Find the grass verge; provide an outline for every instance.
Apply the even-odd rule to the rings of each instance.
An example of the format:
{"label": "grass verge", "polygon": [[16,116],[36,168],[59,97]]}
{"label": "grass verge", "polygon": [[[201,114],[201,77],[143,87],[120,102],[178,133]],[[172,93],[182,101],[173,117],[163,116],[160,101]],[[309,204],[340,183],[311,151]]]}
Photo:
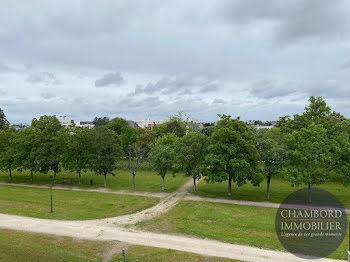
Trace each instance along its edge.
{"label": "grass verge", "polygon": [[[205,197],[233,199],[238,200],[259,201],[257,202],[267,201],[266,190],[266,179],[258,187],[254,186],[249,183],[238,188],[236,184],[232,186],[232,196],[230,197],[227,196],[227,182],[219,183],[208,183],[203,181],[198,184],[197,188],[198,192],[194,194]],[[270,202],[279,203],[283,201],[289,194],[297,190],[305,187],[306,186],[294,187],[290,186],[290,183],[284,180],[276,178],[277,179],[271,178],[271,190]],[[315,187],[324,189],[335,195],[343,204],[345,208],[350,208],[350,192],[349,187],[346,187],[339,183],[328,182],[324,184]],[[193,190],[190,189],[189,192],[193,193]]]}
{"label": "grass verge", "polygon": [[158,203],[159,199],[151,197],[147,197],[124,195],[120,195],[104,193],[87,192],[64,190],[53,190],[53,204],[54,212],[50,214],[50,190],[45,188],[40,188],[20,187],[8,185],[0,185],[0,212],[10,214],[20,215],[39,218],[75,220],[93,219],[111,217],[129,214],[137,212],[152,206]]}
{"label": "grass verge", "polygon": [[171,250],[140,246],[129,246],[124,243],[116,242],[110,242],[79,240],[68,237],[60,237],[48,235],[28,233],[8,230],[0,230],[0,261],[13,262],[101,262],[116,262],[123,261],[121,254],[122,249],[126,249],[127,258],[126,261],[131,262],[161,262],[165,261],[180,262],[235,262],[235,261],[227,259],[200,256],[195,254],[182,252]]}
{"label": "grass verge", "polygon": [[[285,251],[279,241],[275,231],[275,216],[278,209],[272,208],[258,207],[206,202],[182,201],[173,208],[173,209],[159,217],[149,221],[139,223],[138,226],[144,230],[166,233],[184,234],[196,236],[202,238],[209,238],[231,243],[253,246],[261,248],[279,250]],[[329,257],[340,259],[347,259],[348,240],[345,240],[340,248]]]}

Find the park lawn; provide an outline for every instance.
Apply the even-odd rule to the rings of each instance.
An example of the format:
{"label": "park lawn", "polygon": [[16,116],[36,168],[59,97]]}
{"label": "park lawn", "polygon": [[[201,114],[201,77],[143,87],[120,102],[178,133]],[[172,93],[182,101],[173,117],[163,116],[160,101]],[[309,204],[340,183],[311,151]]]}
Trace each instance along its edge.
{"label": "park lawn", "polygon": [[153,206],[159,202],[159,198],[136,196],[111,194],[107,193],[85,192],[66,190],[53,190],[53,204],[54,212],[50,214],[50,189],[46,188],[38,188],[22,187],[7,185],[0,185],[0,213],[19,215],[40,218],[74,220],[81,220],[102,218],[118,216],[134,213]]}
{"label": "park lawn", "polygon": [[[207,238],[237,244],[253,246],[266,249],[285,250],[280,243],[275,232],[275,217],[277,209],[273,208],[246,206],[218,203],[187,201],[182,201],[170,211],[160,216],[149,221],[145,221],[138,223],[138,227],[144,230],[165,233],[170,233],[190,235],[202,238]],[[347,259],[348,240],[345,240],[340,248],[329,257],[340,259]]]}
{"label": "park lawn", "polygon": [[[240,187],[235,184],[232,185],[232,196],[230,197],[227,196],[227,190],[228,184],[227,182],[217,183],[208,183],[204,181],[198,184],[197,189],[197,193],[195,193],[190,188],[189,192],[201,196],[205,197],[220,198],[224,198],[238,200],[259,201],[257,202],[267,201],[266,190],[266,179],[258,186],[254,186],[248,182],[248,183]],[[299,189],[306,188],[306,186],[292,187],[289,182],[282,179],[274,178],[271,179],[270,194],[270,202],[279,203],[283,201],[289,194]],[[335,195],[342,203],[346,208],[350,208],[350,188],[343,185],[339,183],[331,182],[326,183],[315,187],[324,189]]]}
{"label": "park lawn", "polygon": [[195,254],[164,249],[140,246],[130,246],[124,243],[118,242],[113,242],[93,241],[73,239],[74,238],[22,232],[0,229],[0,261],[13,262],[97,262],[105,261],[106,262],[116,262],[123,261],[121,254],[122,249],[126,249],[127,261],[140,262],[161,262],[165,261],[180,262],[236,262],[233,260],[200,256]]}
{"label": "park lawn", "polygon": [[[149,168],[146,162],[139,171],[136,176],[135,182],[136,186],[135,191],[152,192],[161,192],[162,181],[160,176]],[[107,188],[115,190],[133,190],[132,185],[132,176],[127,167],[127,163],[125,161],[121,161],[119,165],[119,169],[115,170],[115,176],[107,175]],[[34,176],[34,182],[30,182],[30,172],[26,171],[20,172],[16,170],[12,172],[12,182],[9,178],[9,172],[0,172],[0,182],[23,183],[37,185],[45,185],[49,184],[49,176],[54,174],[51,172],[47,174],[35,173]],[[89,171],[81,174],[81,188],[93,188],[104,187],[104,178],[102,175],[98,176],[93,172]],[[177,174],[175,177],[170,173],[166,175],[165,182],[165,192],[172,192],[176,190],[184,184],[189,179],[182,174]],[[56,182],[58,184],[62,184],[62,178],[72,178],[75,186],[78,186],[78,177],[77,173],[63,170],[63,171],[58,174]],[[90,185],[90,180],[93,180],[93,186]]]}

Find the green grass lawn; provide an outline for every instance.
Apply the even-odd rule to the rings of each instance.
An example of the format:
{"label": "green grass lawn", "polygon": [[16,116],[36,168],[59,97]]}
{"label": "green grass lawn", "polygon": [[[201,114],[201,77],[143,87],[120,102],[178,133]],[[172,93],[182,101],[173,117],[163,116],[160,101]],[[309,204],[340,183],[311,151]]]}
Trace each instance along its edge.
{"label": "green grass lawn", "polygon": [[[161,216],[149,221],[139,223],[138,226],[144,230],[167,233],[174,233],[192,235],[197,237],[214,239],[226,242],[246,245],[269,249],[284,250],[275,232],[275,216],[277,209],[273,208],[258,207],[206,202],[181,201],[176,207]],[[332,258],[347,259],[348,240],[345,240],[341,247],[337,251],[331,255]]]}
{"label": "green grass lawn", "polygon": [[180,252],[171,250],[147,247],[139,246],[129,246],[125,243],[115,242],[92,241],[73,239],[69,237],[63,237],[6,230],[0,230],[0,261],[13,262],[103,262],[117,262],[122,261],[121,250],[125,248],[127,256],[126,262],[161,262],[165,261],[180,262],[234,262],[233,260],[205,257],[190,253]]}
{"label": "green grass lawn", "polygon": [[[153,171],[145,163],[136,176],[136,191],[153,192],[161,192],[162,181],[160,176],[159,176]],[[107,177],[107,187],[111,189],[120,190],[132,190],[132,176],[127,167],[127,163],[121,160],[119,169],[115,171],[115,176],[109,175]],[[52,173],[46,174],[34,173],[34,183],[30,182],[30,171],[25,171],[21,172],[17,171],[13,171],[12,181],[10,181],[8,172],[0,172],[0,182],[26,183],[31,184],[49,184],[49,176],[54,174]],[[85,173],[82,173],[81,177],[82,187],[87,187],[91,188],[104,187],[104,177],[95,175],[93,172],[89,171]],[[165,192],[172,192],[176,190],[184,184],[188,179],[190,179],[181,174],[177,174],[174,178],[171,173],[166,175],[165,182]],[[62,171],[57,176],[56,184],[62,184],[62,178],[72,178],[75,185],[78,185],[78,176],[76,173],[72,173],[68,171]],[[90,186],[90,180],[93,179],[93,186]]]}
{"label": "green grass lawn", "polygon": [[132,196],[126,195],[120,195],[104,193],[84,192],[65,190],[53,190],[53,200],[54,212],[50,214],[50,190],[46,188],[34,188],[20,187],[8,185],[0,185],[0,213],[13,214],[41,218],[75,220],[93,219],[111,217],[134,213],[152,206],[159,202],[159,199],[151,197]]}
{"label": "green grass lawn", "polygon": [[[234,184],[232,187],[232,196],[230,197],[227,196],[227,190],[228,184],[227,182],[219,183],[209,183],[202,181],[198,186],[196,195],[206,197],[221,198],[225,198],[239,200],[257,201],[259,202],[263,201],[267,201],[266,190],[266,179],[258,187],[254,186],[249,183],[240,187]],[[271,179],[270,196],[270,202],[281,203],[289,194],[297,190],[305,187],[306,186],[295,187],[291,187],[289,182],[281,179]],[[330,192],[336,196],[343,204],[345,208],[350,208],[350,187],[346,187],[339,183],[328,182],[317,187],[324,189]],[[190,189],[189,192],[193,193],[193,189]]]}

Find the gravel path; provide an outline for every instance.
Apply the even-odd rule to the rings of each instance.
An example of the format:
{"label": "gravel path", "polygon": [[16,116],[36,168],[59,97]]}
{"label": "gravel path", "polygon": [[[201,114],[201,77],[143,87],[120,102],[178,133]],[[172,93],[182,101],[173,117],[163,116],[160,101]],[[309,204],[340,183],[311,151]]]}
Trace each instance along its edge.
{"label": "gravel path", "polygon": [[157,247],[195,253],[207,256],[214,256],[253,262],[294,262],[305,261],[334,262],[340,260],[324,259],[319,260],[311,259],[306,260],[296,257],[291,254],[277,251],[267,250],[246,246],[230,244],[208,239],[201,239],[190,237],[154,233],[132,230],[106,224],[105,226],[97,224],[92,221],[69,221],[40,219],[10,215],[0,214],[0,227],[8,229],[25,231],[30,232],[68,236],[76,238],[93,240],[114,241],[121,241],[130,244]]}
{"label": "gravel path", "polygon": [[[302,259],[288,253],[277,251],[261,249],[254,247],[225,243],[214,240],[175,235],[163,234],[135,230],[130,227],[138,222],[156,217],[168,211],[181,200],[205,201],[246,205],[276,207],[279,205],[277,204],[262,202],[238,201],[234,200],[206,198],[188,195],[188,190],[192,185],[192,180],[190,180],[177,191],[169,194],[161,195],[161,201],[155,206],[134,214],[111,218],[95,220],[75,221],[54,220],[48,219],[41,219],[4,214],[0,214],[0,228],[30,232],[68,236],[76,238],[93,240],[114,241],[120,241],[131,244],[178,250],[179,251],[190,252],[206,256],[213,256],[252,262],[297,262],[301,261],[336,262],[341,260],[325,259]],[[114,191],[102,189],[87,189],[59,187],[56,186],[55,189],[64,189],[108,193],[119,193],[124,191]],[[139,195],[145,195],[143,192],[130,192]],[[148,196],[155,196],[154,192],[146,195]],[[47,188],[47,186],[34,186],[34,187]],[[32,187],[31,185],[21,185],[19,186]]]}

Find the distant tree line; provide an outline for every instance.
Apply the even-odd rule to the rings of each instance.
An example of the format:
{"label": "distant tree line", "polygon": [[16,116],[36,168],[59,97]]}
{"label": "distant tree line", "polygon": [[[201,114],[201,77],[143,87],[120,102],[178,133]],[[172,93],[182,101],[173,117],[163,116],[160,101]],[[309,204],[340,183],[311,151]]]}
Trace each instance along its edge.
{"label": "distant tree line", "polygon": [[32,121],[31,125],[21,130],[12,129],[2,111],[0,109],[0,169],[8,172],[11,180],[13,170],[29,170],[32,182],[35,172],[47,173],[52,170],[55,179],[62,168],[77,173],[79,184],[83,173],[88,170],[92,170],[98,175],[103,175],[105,186],[107,183],[107,175],[113,175],[121,158],[127,159],[132,181],[132,187],[135,188],[136,176],[143,162],[148,162],[150,166],[162,179],[162,190],[165,190],[165,179],[167,174],[183,173],[193,179],[193,190],[197,191],[197,181],[203,177],[208,183],[227,182],[229,196],[232,192],[232,185],[242,186],[247,183],[257,186],[266,178],[267,198],[270,199],[271,178],[278,177],[288,180],[293,186],[306,185],[309,189],[309,201],[311,201],[311,188],[330,180],[339,181],[345,184],[350,184],[350,121],[340,114],[332,111],[321,97],[310,97],[309,105],[301,115],[280,117],[275,128],[258,130],[237,118],[232,118],[228,115],[219,115],[220,120],[215,123],[206,123],[202,129],[197,129],[187,123],[181,113],[170,117],[168,121],[151,129],[143,129],[130,127],[128,122],[121,118],[95,118],[93,129],[72,126],[64,129],[55,116],[43,116]]}

